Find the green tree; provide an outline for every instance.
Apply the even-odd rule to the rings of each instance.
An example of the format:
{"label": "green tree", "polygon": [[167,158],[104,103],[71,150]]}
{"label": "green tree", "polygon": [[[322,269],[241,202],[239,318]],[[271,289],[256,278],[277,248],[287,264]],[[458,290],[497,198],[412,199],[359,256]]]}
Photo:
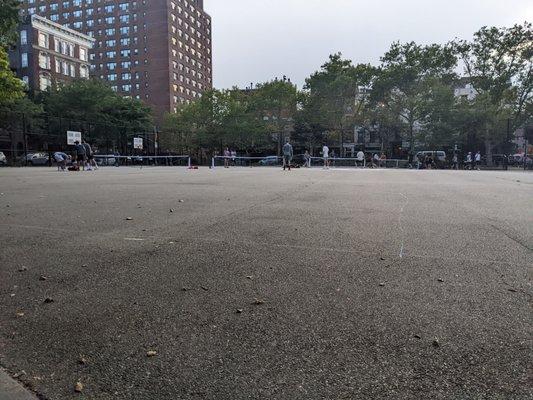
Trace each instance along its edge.
{"label": "green tree", "polygon": [[0,105],[4,104],[9,103],[24,96],[24,87],[23,82],[14,75],[9,67],[9,63],[7,54],[5,50],[0,46]]}
{"label": "green tree", "polygon": [[404,132],[410,143],[410,151],[414,150],[415,135],[422,130],[431,112],[431,99],[435,100],[434,93],[436,87],[442,90],[442,85],[451,85],[456,77],[454,70],[457,60],[451,46],[447,45],[443,46],[436,44],[422,46],[413,42],[402,44],[396,41],[381,59],[381,66],[379,76],[373,88],[373,97],[374,103],[379,104],[394,118],[400,120]]}
{"label": "green tree", "polygon": [[101,143],[107,143],[109,148],[111,143],[125,151],[128,137],[153,131],[153,126],[151,110],[140,101],[135,99],[121,97],[103,82],[95,79],[89,80],[77,80],[70,84],[42,93],[40,99],[49,117],[50,130],[60,132],[69,129],[78,129],[93,140],[97,140]]}
{"label": "green tree", "polygon": [[0,0],[0,47],[5,47],[12,43],[16,38],[16,30],[19,20],[19,16],[20,0]]}
{"label": "green tree", "polygon": [[343,150],[344,139],[347,131],[352,133],[355,124],[363,124],[367,122],[368,100],[365,96],[360,96],[362,88],[367,88],[371,85],[377,70],[369,65],[361,64],[354,66],[350,60],[343,59],[340,53],[330,56],[328,61],[316,72],[307,79],[304,88],[308,94],[305,98],[304,113],[308,126],[314,130],[322,130],[332,140],[338,140],[339,146]]}
{"label": "green tree", "polygon": [[255,90],[250,91],[250,111],[254,114],[257,125],[265,124],[263,126],[271,136],[276,137],[276,144],[277,154],[281,155],[281,150],[285,136],[289,137],[294,127],[294,119],[297,111],[298,93],[296,86],[284,78],[283,80],[276,79],[265,83],[258,84]]}
{"label": "green tree", "polygon": [[205,93],[200,99],[193,103],[184,105],[174,114],[167,115],[162,134],[162,145],[167,149],[173,151],[184,151],[188,149],[205,150],[212,150],[217,149],[222,152],[223,147],[228,146],[244,151],[258,150],[264,147],[267,141],[267,133],[266,124],[257,116],[253,98],[253,94],[236,89],[219,91],[215,89]]}
{"label": "green tree", "polygon": [[533,86],[533,34],[531,22],[520,25],[516,25],[510,28],[482,27],[474,36],[473,41],[458,40],[454,41],[454,49],[464,66],[465,73],[476,91],[478,96],[468,103],[472,109],[469,114],[474,117],[478,124],[472,127],[474,131],[484,142],[487,158],[490,164],[493,148],[507,141],[507,120],[512,130],[524,125],[524,123],[532,117],[529,111],[532,100]]}

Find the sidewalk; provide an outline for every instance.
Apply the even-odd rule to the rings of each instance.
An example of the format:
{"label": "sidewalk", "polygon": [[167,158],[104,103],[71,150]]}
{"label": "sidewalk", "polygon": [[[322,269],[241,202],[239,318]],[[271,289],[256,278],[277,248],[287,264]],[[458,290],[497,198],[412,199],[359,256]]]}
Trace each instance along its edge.
{"label": "sidewalk", "polygon": [[4,370],[0,368],[0,400],[39,400],[36,396],[26,389],[19,383],[10,377]]}

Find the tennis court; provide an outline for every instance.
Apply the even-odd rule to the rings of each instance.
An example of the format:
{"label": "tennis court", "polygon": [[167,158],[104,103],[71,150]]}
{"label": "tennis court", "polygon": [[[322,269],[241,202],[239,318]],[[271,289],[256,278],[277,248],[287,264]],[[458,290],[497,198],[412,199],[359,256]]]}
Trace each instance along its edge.
{"label": "tennis court", "polygon": [[528,271],[531,266],[533,175],[525,172],[408,170],[402,169],[294,169],[286,173],[277,168],[107,168],[96,171],[60,173],[53,168],[0,169],[0,297],[0,365],[47,399],[72,399],[75,382],[83,382],[85,398],[110,399],[500,399],[528,399],[533,394],[526,378],[531,344]]}

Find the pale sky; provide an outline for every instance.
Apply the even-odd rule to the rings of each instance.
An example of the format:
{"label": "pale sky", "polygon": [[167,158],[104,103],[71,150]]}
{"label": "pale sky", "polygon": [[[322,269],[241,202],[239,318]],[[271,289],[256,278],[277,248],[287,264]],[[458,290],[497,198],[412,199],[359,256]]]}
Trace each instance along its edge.
{"label": "pale sky", "polygon": [[204,8],[213,18],[213,64],[214,84],[216,88],[242,87],[286,75],[301,88],[307,77],[324,63],[330,54],[340,52],[355,62],[378,64],[381,56],[393,41],[415,41],[419,43],[444,43],[457,37],[468,39],[482,26],[508,26],[526,21],[533,22],[533,1],[528,0],[301,0],[204,0]]}

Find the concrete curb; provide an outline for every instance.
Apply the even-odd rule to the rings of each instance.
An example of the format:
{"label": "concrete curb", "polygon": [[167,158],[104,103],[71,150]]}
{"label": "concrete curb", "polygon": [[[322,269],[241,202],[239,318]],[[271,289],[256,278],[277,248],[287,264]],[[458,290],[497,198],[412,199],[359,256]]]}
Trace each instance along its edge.
{"label": "concrete curb", "polygon": [[39,400],[36,396],[25,388],[18,382],[9,376],[4,370],[0,368],[0,400]]}

